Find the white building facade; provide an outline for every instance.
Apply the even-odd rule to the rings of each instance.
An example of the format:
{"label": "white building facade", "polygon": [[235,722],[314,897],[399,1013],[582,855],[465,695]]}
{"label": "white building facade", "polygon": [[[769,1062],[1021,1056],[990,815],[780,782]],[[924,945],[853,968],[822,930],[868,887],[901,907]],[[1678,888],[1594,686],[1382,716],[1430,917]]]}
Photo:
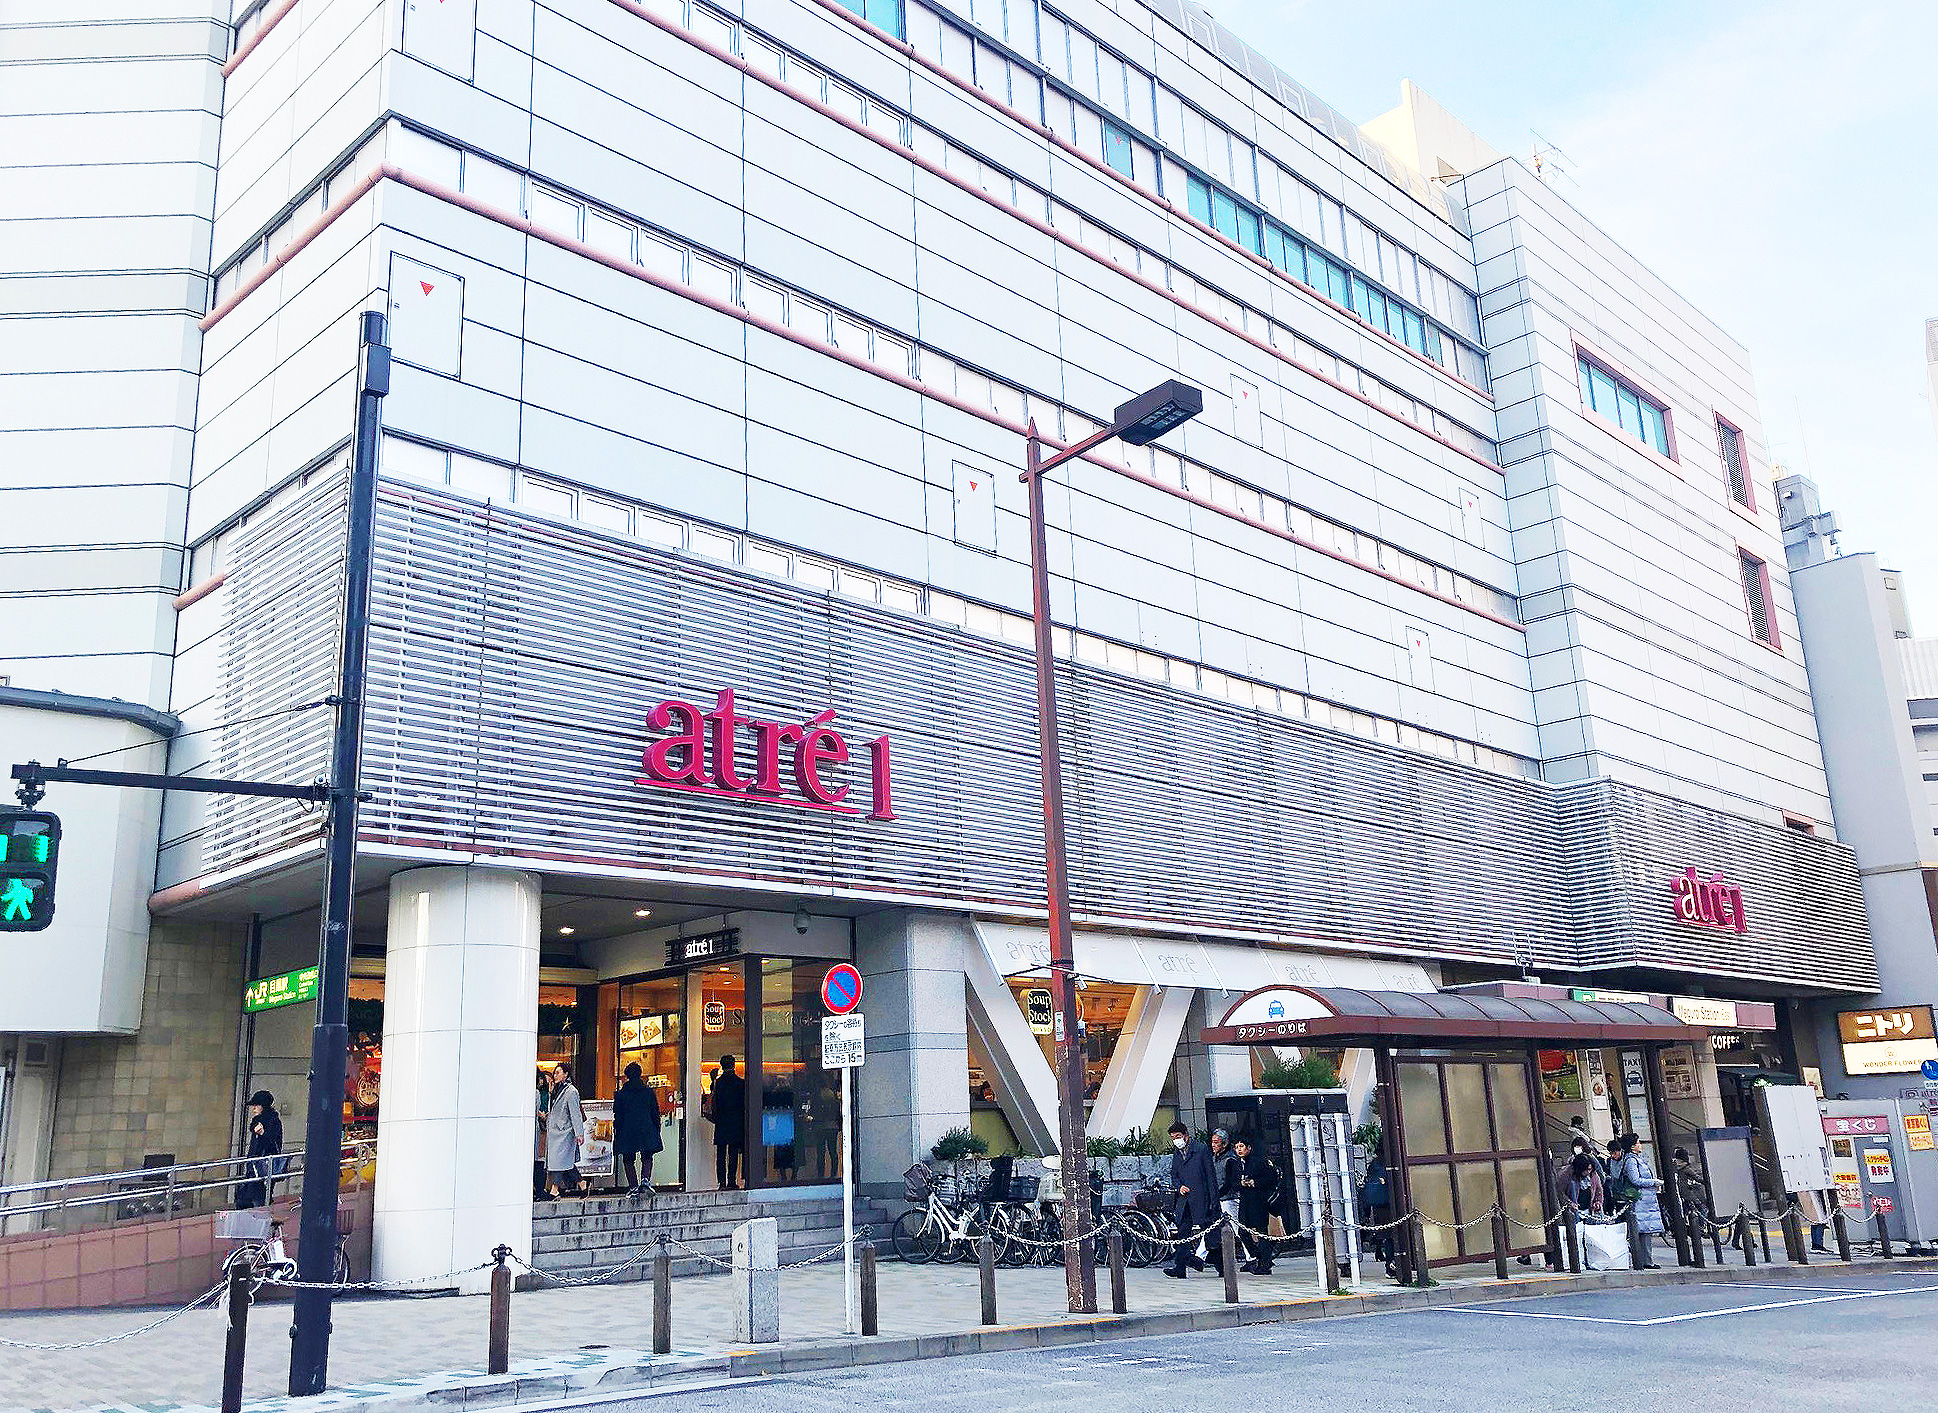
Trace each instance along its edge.
{"label": "white building facade", "polygon": [[[1745,351],[1517,163],[1493,154],[1416,92],[1365,133],[1188,4],[784,0],[743,10],[684,0],[303,0],[246,8],[204,64],[225,74],[204,222],[206,299],[182,328],[193,432],[99,477],[179,479],[157,693],[173,770],[307,782],[326,762],[358,314],[385,311],[396,361],[382,453],[348,1113],[378,1140],[378,1274],[448,1271],[525,1220],[535,1061],[567,1058],[596,1098],[635,1060],[663,1091],[667,1185],[826,1183],[837,1151],[813,1021],[827,961],[852,958],[868,980],[857,1150],[864,1183],[881,1190],[950,1127],[1042,1152],[1055,1118],[1036,1000],[1045,962],[1022,462],[1026,427],[1066,444],[1168,376],[1203,388],[1205,413],[1146,450],[1110,445],[1052,478],[1049,548],[1094,1135],[1117,1136],[1251,1083],[1254,1057],[1196,1043],[1232,995],[1280,980],[1405,990],[1510,978],[1761,1001],[1876,987],[1854,857],[1836,838]],[[318,819],[286,804],[173,794],[150,854],[154,926],[223,945],[240,984],[314,962]],[[211,993],[208,1025],[229,1027],[240,1081],[301,1112],[309,1007],[254,1013]],[[744,1131],[722,1143],[704,1086],[731,1053],[751,1079]],[[36,1020],[42,985],[23,992],[19,1032],[91,1029]],[[1737,889],[1733,911],[1680,899]]]}

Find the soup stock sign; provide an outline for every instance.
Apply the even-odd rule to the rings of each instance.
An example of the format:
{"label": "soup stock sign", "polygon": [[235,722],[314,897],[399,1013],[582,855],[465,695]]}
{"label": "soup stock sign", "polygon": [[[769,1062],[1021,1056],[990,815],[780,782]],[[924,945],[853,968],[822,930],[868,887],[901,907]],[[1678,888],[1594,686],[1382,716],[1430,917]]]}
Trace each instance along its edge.
{"label": "soup stock sign", "polygon": [[[672,732],[646,747],[637,784],[730,798],[749,803],[788,806],[886,821],[895,820],[892,798],[890,739],[885,734],[864,743],[870,791],[867,810],[852,802],[853,785],[837,782],[833,773],[849,763],[853,754],[845,737],[831,726],[837,712],[831,707],[797,725],[740,715],[733,689],[721,689],[711,710],[675,698],[660,702],[648,713],[647,724],[653,731]],[[743,737],[751,747],[751,773],[737,757]]]}

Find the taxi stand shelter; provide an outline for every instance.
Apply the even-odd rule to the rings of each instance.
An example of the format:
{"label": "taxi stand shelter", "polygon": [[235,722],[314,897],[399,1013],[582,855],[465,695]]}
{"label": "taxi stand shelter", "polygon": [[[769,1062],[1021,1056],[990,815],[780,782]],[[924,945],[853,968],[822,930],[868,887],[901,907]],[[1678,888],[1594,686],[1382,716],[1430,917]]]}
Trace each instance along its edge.
{"label": "taxi stand shelter", "polygon": [[[1427,1219],[1401,1229],[1397,1261],[1402,1282],[1422,1281],[1428,1267],[1490,1260],[1495,1254],[1492,1222],[1468,1225],[1500,1203],[1510,1217],[1509,1256],[1543,1252],[1554,1268],[1563,1264],[1552,1159],[1544,1143],[1538,1051],[1619,1046],[1644,1053],[1648,1112],[1655,1135],[1668,1134],[1660,1051],[1667,1045],[1707,1043],[1707,1031],[1652,1005],[1274,985],[1242,995],[1201,1037],[1206,1044],[1368,1047],[1374,1052],[1382,1146],[1394,1216],[1416,1209]],[[1667,1155],[1658,1140],[1655,1167],[1663,1182],[1660,1196],[1681,1264],[1701,1263],[1700,1245],[1692,1255]]]}

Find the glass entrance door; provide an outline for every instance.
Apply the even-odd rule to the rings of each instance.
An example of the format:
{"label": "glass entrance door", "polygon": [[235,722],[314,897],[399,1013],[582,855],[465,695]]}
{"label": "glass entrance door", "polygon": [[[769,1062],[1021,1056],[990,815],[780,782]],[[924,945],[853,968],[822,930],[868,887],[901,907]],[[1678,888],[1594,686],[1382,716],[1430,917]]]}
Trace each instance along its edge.
{"label": "glass entrance door", "polygon": [[744,964],[737,961],[705,967],[689,974],[689,1012],[697,1021],[696,1091],[692,1097],[700,1117],[690,1130],[695,1149],[687,1165],[688,1189],[696,1192],[749,1186],[746,1160],[749,1101],[746,1031],[747,995]]}
{"label": "glass entrance door", "polygon": [[684,984],[682,977],[672,976],[619,986],[612,1092],[623,1082],[627,1065],[639,1063],[645,1082],[654,1089],[660,1106],[662,1149],[652,1160],[650,1181],[655,1188],[678,1188],[685,1172],[683,1133],[686,1105],[685,1063]]}

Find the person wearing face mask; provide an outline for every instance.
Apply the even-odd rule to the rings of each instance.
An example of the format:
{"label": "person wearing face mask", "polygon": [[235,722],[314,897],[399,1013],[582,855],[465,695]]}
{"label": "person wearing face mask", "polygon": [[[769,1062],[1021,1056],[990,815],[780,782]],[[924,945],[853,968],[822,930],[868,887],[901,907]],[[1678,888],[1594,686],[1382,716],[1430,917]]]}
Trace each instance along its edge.
{"label": "person wearing face mask", "polygon": [[[1174,1123],[1169,1130],[1173,1151],[1170,1168],[1170,1181],[1174,1196],[1172,1217],[1178,1238],[1201,1235],[1210,1225],[1216,1210],[1218,1184],[1211,1153],[1206,1145],[1190,1138],[1189,1130],[1181,1123]],[[1187,1262],[1194,1269],[1205,1269],[1205,1259],[1196,1253],[1196,1242],[1183,1241],[1174,1249],[1172,1263],[1166,1270],[1167,1276],[1185,1279]]]}

